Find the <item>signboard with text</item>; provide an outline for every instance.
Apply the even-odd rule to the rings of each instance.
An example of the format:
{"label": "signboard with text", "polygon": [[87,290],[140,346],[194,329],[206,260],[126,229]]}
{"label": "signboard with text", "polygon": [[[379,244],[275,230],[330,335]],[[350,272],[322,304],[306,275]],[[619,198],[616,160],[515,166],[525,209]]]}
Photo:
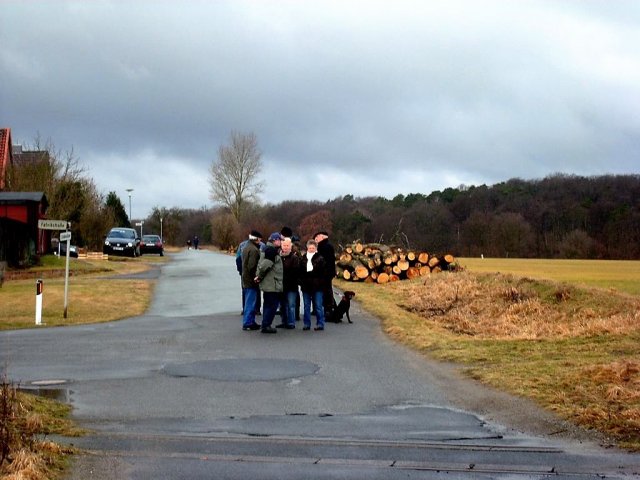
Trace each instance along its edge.
{"label": "signboard with text", "polygon": [[68,222],[63,220],[44,220],[40,219],[42,220],[38,220],[38,228],[45,230],[66,230],[68,227]]}

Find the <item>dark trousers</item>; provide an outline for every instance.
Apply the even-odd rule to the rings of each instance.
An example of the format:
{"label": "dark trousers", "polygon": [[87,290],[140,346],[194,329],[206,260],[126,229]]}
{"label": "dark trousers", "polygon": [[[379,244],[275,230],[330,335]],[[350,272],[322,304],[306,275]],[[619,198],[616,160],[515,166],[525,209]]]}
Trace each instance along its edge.
{"label": "dark trousers", "polygon": [[323,301],[324,313],[326,317],[328,315],[332,312],[336,305],[333,293],[332,284],[332,279],[326,279],[322,289],[323,297]]}
{"label": "dark trousers", "polygon": [[279,305],[281,296],[281,292],[263,292],[264,298],[264,302],[262,319],[262,323],[261,325],[263,329],[271,327]]}
{"label": "dark trousers", "polygon": [[[280,302],[280,314],[282,318],[282,323],[287,323],[288,320],[290,322],[291,309],[291,294],[293,293],[295,296],[295,304],[293,308],[294,320],[299,322],[300,318],[301,302],[299,290],[291,292],[283,292]],[[285,316],[285,311],[287,313]]]}

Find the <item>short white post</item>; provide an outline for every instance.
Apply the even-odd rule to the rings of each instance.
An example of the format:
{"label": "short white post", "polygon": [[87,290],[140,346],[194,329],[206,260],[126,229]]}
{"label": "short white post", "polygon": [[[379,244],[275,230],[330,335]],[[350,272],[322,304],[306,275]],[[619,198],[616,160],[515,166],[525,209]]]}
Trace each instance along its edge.
{"label": "short white post", "polygon": [[68,313],[68,295],[69,273],[69,269],[70,247],[70,234],[67,239],[66,250],[65,278],[64,295],[64,310],[63,315],[64,319],[67,319]]}
{"label": "short white post", "polygon": [[42,278],[36,281],[36,301],[35,324],[40,326],[42,323],[42,302],[43,282]]}

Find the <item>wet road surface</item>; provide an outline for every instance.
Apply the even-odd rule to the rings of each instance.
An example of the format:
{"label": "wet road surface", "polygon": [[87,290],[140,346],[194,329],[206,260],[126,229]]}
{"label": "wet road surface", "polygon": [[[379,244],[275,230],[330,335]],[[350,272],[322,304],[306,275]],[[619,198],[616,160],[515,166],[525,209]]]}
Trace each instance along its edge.
{"label": "wet road surface", "polygon": [[158,276],[154,299],[147,315],[112,323],[61,328],[0,332],[1,361],[6,365],[9,378],[24,387],[48,392],[74,405],[74,418],[93,433],[70,441],[88,452],[76,459],[68,478],[77,479],[349,478],[577,478],[626,477],[640,471],[640,456],[524,432],[475,412],[458,409],[452,397],[454,379],[443,378],[430,362],[385,338],[378,322],[354,306],[351,311],[355,324],[329,324],[324,332],[291,330],[272,335],[241,331],[239,276],[232,256],[192,250],[173,255]]}

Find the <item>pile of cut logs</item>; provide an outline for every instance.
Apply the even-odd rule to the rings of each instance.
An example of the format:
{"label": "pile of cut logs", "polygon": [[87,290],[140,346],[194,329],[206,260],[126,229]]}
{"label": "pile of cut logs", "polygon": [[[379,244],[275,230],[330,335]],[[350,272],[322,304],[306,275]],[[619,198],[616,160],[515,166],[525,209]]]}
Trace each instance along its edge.
{"label": "pile of cut logs", "polygon": [[453,255],[436,255],[421,251],[417,251],[381,244],[365,244],[356,242],[343,248],[336,260],[336,276],[345,280],[384,283],[406,279],[410,279],[445,270],[449,270],[455,267],[455,259]]}

